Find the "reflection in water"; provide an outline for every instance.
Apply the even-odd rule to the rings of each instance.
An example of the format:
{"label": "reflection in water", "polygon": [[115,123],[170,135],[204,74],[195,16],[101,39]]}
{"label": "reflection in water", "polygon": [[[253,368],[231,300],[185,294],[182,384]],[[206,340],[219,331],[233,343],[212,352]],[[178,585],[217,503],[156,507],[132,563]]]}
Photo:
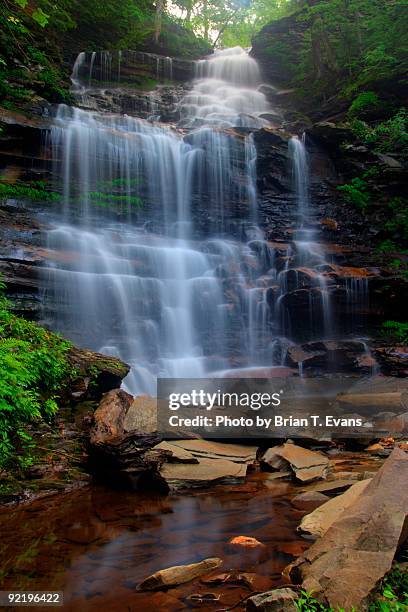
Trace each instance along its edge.
{"label": "reflection in water", "polygon": [[[248,587],[233,585],[206,585],[197,580],[164,593],[139,593],[135,588],[141,580],[157,570],[174,565],[192,563],[208,557],[221,557],[225,563],[216,573],[234,570],[257,573],[254,590],[264,590],[283,583],[281,572],[295,554],[299,554],[308,544],[297,537],[295,529],[301,514],[290,505],[286,494],[292,490],[291,485],[270,480],[268,474],[252,475],[247,484],[226,489],[221,487],[198,494],[169,498],[157,498],[112,491],[102,488],[90,488],[61,496],[48,498],[12,512],[0,513],[0,528],[3,535],[2,557],[6,562],[1,571],[7,575],[0,581],[2,589],[58,589],[64,591],[65,610],[93,610],[102,605],[104,610],[140,610],[145,605],[157,611],[186,609],[185,598],[194,593],[213,592],[221,596],[217,606],[232,606],[251,592]],[[228,546],[228,541],[236,535],[250,535],[265,543],[265,548],[253,550]]]}

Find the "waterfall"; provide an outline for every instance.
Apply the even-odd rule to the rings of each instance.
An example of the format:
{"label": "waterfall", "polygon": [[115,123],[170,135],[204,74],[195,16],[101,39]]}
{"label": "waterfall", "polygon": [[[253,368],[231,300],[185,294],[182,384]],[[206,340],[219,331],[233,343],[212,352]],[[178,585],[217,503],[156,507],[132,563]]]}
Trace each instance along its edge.
{"label": "waterfall", "polygon": [[297,202],[297,207],[302,226],[307,221],[307,217],[310,211],[310,196],[309,175],[308,158],[305,143],[305,134],[303,134],[301,138],[293,137],[289,140],[289,154],[292,161],[292,170],[293,180]]}
{"label": "waterfall", "polygon": [[[312,270],[311,279],[311,287],[317,288],[320,296],[320,312],[316,312],[311,293],[309,299],[310,328],[312,332],[315,327],[315,320],[318,324],[318,328],[322,328],[323,334],[326,338],[332,336],[335,331],[332,310],[330,291],[330,283],[325,270],[326,261],[324,252],[316,239],[316,233],[313,227],[310,227],[310,219],[312,212],[310,197],[310,174],[305,134],[301,138],[293,137],[289,140],[288,147],[289,157],[291,161],[293,190],[296,198],[297,213],[300,226],[295,233],[294,242],[297,254],[296,258],[299,268],[308,268]],[[296,270],[296,288],[301,288],[299,281],[299,275]]]}
{"label": "waterfall", "polygon": [[74,63],[71,75],[71,80],[73,85],[73,89],[78,91],[82,89],[80,78],[80,71],[85,61],[86,57],[85,51],[78,54],[78,55]]}
{"label": "waterfall", "polygon": [[201,60],[196,64],[196,80],[192,89],[181,101],[180,108],[183,125],[190,127],[205,125],[221,127],[261,127],[269,123],[260,116],[268,111],[269,107],[266,97],[258,88],[261,84],[261,78],[259,69],[255,60],[249,57],[243,49],[237,47],[215,52],[209,59]]}
{"label": "waterfall", "polygon": [[[230,129],[264,124],[260,114],[269,108],[265,96],[257,90],[260,80],[258,65],[240,48],[219,52],[197,65],[197,78],[190,91],[180,101],[181,129],[136,118],[88,111],[60,105],[51,134],[55,183],[62,184],[63,206],[49,216],[53,227],[48,234],[48,252],[51,263],[46,271],[48,285],[43,316],[48,325],[73,339],[77,344],[120,357],[132,366],[124,385],[132,392],[155,394],[157,376],[196,377],[272,363],[273,346],[267,292],[276,275],[273,249],[267,245],[257,224],[256,151],[251,133]],[[104,52],[100,58],[105,79],[112,80],[112,56]],[[97,58],[91,56],[90,80]],[[171,72],[171,63],[164,60],[163,69]]]}

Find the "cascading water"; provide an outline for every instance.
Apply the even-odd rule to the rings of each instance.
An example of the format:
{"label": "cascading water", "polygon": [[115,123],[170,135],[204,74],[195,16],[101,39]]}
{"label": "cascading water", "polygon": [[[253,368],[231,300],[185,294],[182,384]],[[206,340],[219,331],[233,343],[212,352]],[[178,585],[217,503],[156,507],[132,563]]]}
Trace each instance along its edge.
{"label": "cascading water", "polygon": [[[307,150],[305,143],[305,134],[301,139],[294,137],[289,140],[289,155],[292,165],[292,177],[297,203],[297,212],[299,220],[299,226],[294,235],[295,260],[297,268],[295,268],[296,288],[301,288],[300,276],[299,272],[303,269],[309,269],[309,282],[311,286],[315,286],[319,291],[321,308],[317,315],[323,320],[323,333],[326,338],[334,333],[332,312],[330,298],[330,288],[328,278],[325,272],[326,261],[324,253],[316,239],[316,232],[310,225],[311,208],[309,179],[310,175]],[[311,303],[309,309],[311,318],[310,325],[311,330],[315,327],[313,319],[316,314],[316,310]],[[314,296],[311,291],[310,300]],[[284,274],[288,273],[287,269]]]}
{"label": "cascading water", "polygon": [[[268,283],[256,279],[270,273],[274,257],[256,224],[256,152],[251,134],[231,131],[231,127],[259,126],[265,122],[260,116],[268,107],[265,96],[257,90],[260,80],[257,64],[240,48],[217,53],[198,65],[196,80],[191,91],[180,102],[181,126],[190,128],[188,132],[130,117],[97,113],[61,106],[51,133],[56,181],[63,180],[64,205],[59,218],[54,219],[48,242],[50,258],[57,263],[47,269],[49,284],[44,315],[49,325],[75,340],[78,344],[120,357],[133,367],[125,383],[131,392],[155,394],[157,376],[197,377],[234,368],[248,368],[258,364],[271,365],[272,346],[266,293]],[[111,72],[111,61],[107,58],[103,68],[107,74]]]}

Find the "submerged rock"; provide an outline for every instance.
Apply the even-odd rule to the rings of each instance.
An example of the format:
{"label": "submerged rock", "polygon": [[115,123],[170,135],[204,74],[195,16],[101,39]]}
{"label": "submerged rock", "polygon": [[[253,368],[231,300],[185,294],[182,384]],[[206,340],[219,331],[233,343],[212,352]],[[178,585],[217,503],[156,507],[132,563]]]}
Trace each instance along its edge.
{"label": "submerged rock", "polygon": [[356,609],[361,610],[365,609],[370,594],[375,588],[378,582],[391,568],[397,548],[406,540],[407,534],[408,500],[408,455],[396,448],[376,475],[368,484],[360,495],[340,515],[321,538],[310,547],[289,569],[292,580],[308,591],[313,591],[318,598],[329,603],[333,608]]}
{"label": "submerged rock", "polygon": [[166,569],[160,570],[147,578],[138,586],[138,590],[157,590],[164,589],[189,582],[214,570],[220,567],[223,562],[220,558],[215,557],[213,558],[208,558],[196,563],[171,567]]}
{"label": "submerged rock", "polygon": [[314,510],[329,500],[327,496],[317,491],[306,491],[308,492],[301,493],[295,496],[291,501],[292,504],[295,508],[303,510]]}
{"label": "submerged rock", "polygon": [[264,547],[265,545],[256,539],[257,538],[246,536],[235,536],[237,537],[233,537],[229,542],[229,545],[236,546],[240,546],[246,548],[253,548]]}

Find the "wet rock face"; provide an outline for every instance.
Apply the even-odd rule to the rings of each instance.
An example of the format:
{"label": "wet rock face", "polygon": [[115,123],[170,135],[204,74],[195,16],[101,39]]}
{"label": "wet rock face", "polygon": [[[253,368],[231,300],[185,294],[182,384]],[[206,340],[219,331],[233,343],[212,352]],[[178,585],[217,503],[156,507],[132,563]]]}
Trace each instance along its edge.
{"label": "wet rock face", "polygon": [[376,357],[384,374],[401,377],[408,377],[408,346],[389,346],[387,347],[380,347],[374,350],[375,357]]}
{"label": "wet rock face", "polygon": [[194,76],[195,67],[193,61],[179,58],[172,58],[161,55],[139,51],[124,50],[113,52],[98,51],[94,53],[90,52],[85,53],[83,60],[78,69],[78,78],[87,84],[93,84],[94,82],[115,84],[116,87],[124,84],[142,87],[150,80],[161,82],[168,80],[183,82],[191,80]]}
{"label": "wet rock face", "polygon": [[289,367],[298,367],[301,363],[303,370],[326,371],[348,372],[353,371],[363,371],[367,364],[369,374],[373,364],[365,363],[363,357],[367,350],[365,344],[359,341],[328,341],[326,342],[311,342],[298,346],[289,347],[287,357]]}
{"label": "wet rock face", "polygon": [[301,12],[298,12],[290,16],[271,23],[267,25],[253,37],[251,55],[259,62],[265,77],[270,82],[284,86],[290,81],[294,74],[297,59],[297,55],[303,44],[303,32],[307,26],[303,21],[297,19]]}
{"label": "wet rock face", "polygon": [[177,103],[185,93],[185,89],[183,85],[160,85],[149,91],[138,90],[124,87],[118,87],[113,89],[105,88],[97,88],[88,90],[85,97],[79,100],[77,105],[86,110],[123,114],[136,117],[147,120],[152,118],[156,119],[160,117],[160,121],[167,122],[177,122],[180,118],[180,114],[177,107]]}

